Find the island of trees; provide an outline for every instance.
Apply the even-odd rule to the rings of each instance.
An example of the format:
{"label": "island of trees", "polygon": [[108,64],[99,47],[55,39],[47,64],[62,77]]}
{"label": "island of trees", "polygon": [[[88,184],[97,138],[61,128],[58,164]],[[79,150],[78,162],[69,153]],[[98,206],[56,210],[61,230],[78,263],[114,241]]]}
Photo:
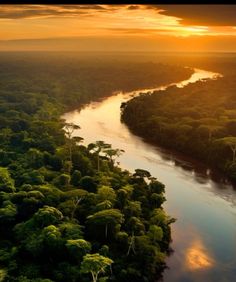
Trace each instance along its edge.
{"label": "island of trees", "polygon": [[130,128],[134,132],[149,141],[156,144],[170,149],[174,149],[199,159],[211,166],[221,170],[232,180],[236,180],[236,95],[235,64],[226,64],[221,70],[228,70],[223,73],[224,77],[213,80],[200,81],[189,85],[183,88],[179,88],[172,86],[163,91],[157,91],[152,94],[144,95],[134,98],[123,105],[122,112],[122,119]]}
{"label": "island of trees", "polygon": [[110,92],[122,88],[142,87],[154,81],[160,83],[173,82],[173,76],[177,81],[189,77],[193,70],[156,64],[150,66],[144,64],[138,65],[121,64],[112,68],[111,63],[107,65],[87,63],[78,60],[53,58],[47,59],[43,54],[1,54],[0,67],[0,281],[18,282],[81,281],[155,281],[163,268],[171,237],[170,225],[174,220],[166,214],[162,206],[164,200],[164,185],[150,175],[147,170],[137,169],[133,174],[116,166],[115,160],[123,151],[99,140],[84,147],[82,137],[73,137],[74,130],[79,130],[79,125],[65,123],[59,118],[65,109],[77,104],[81,104],[106,95]]}

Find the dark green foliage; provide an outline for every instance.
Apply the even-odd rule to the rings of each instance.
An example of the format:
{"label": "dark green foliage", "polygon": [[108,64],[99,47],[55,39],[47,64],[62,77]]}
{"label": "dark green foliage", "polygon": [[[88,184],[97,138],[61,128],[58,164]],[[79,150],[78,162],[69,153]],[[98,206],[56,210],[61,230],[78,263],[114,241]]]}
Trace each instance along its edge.
{"label": "dark green foliage", "polygon": [[[16,282],[82,282],[90,281],[90,275],[96,280],[91,271],[99,273],[99,281],[107,281],[111,278],[116,281],[155,281],[156,276],[164,266],[164,258],[170,242],[170,226],[171,220],[163,211],[161,205],[164,200],[164,185],[151,178],[149,172],[139,169],[133,175],[115,166],[115,159],[124,151],[117,149],[112,149],[111,145],[99,141],[87,147],[81,145],[82,138],[73,138],[72,131],[80,127],[67,123],[67,132],[65,137],[65,123],[59,119],[66,107],[84,103],[106,95],[117,89],[130,90],[134,88],[173,82],[171,75],[167,75],[168,71],[175,74],[176,79],[183,79],[192,72],[188,69],[155,64],[149,72],[149,64],[128,64],[98,63],[81,61],[55,57],[47,58],[42,54],[34,55],[12,54],[7,58],[0,55],[0,227],[0,280]],[[112,263],[112,277],[108,266]],[[227,126],[232,130],[232,123]],[[106,273],[100,273],[102,268]]]}
{"label": "dark green foliage", "polygon": [[89,176],[85,176],[81,178],[79,183],[81,187],[89,192],[94,193],[97,191],[97,184],[93,177]]}
{"label": "dark green foliage", "polygon": [[235,66],[227,70],[221,69],[228,74],[224,77],[216,80],[201,81],[188,85],[183,88],[178,88],[174,86],[168,88],[164,91],[159,91],[152,94],[142,95],[131,100],[126,103],[122,110],[122,118],[135,133],[146,138],[146,140],[165,147],[183,152],[202,160],[208,164],[221,170],[232,179],[236,180],[235,176],[236,150],[236,114],[235,105],[236,98]]}
{"label": "dark green foliage", "polygon": [[70,177],[71,179],[70,175],[64,173],[58,176],[58,177],[54,179],[54,183],[56,187],[57,186],[61,188],[65,187],[69,187],[68,186],[70,182]]}
{"label": "dark green foliage", "polygon": [[14,192],[14,190],[15,192],[14,181],[10,176],[7,168],[0,167],[0,191],[7,192]]}
{"label": "dark green foliage", "polygon": [[75,169],[71,177],[71,184],[74,186],[78,186],[80,183],[81,175],[80,171],[76,170]]}

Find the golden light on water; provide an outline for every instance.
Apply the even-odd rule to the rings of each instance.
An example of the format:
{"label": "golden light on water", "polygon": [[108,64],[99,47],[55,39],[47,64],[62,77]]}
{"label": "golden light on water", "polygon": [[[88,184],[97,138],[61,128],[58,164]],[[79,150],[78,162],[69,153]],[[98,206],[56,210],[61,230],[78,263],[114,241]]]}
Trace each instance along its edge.
{"label": "golden light on water", "polygon": [[193,271],[202,270],[212,267],[214,265],[214,261],[212,257],[209,254],[200,240],[195,240],[191,246],[187,249],[186,256],[186,266],[189,270]]}

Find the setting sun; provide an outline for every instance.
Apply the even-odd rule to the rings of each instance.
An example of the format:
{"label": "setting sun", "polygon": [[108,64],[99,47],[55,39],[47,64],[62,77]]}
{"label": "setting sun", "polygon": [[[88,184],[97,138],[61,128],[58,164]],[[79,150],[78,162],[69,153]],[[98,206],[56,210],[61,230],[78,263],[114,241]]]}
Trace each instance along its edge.
{"label": "setting sun", "polygon": [[[173,5],[84,5],[2,5],[0,8],[0,41],[0,50],[25,50],[52,50],[56,48],[59,50],[96,50],[96,44],[99,51],[100,49],[98,41],[104,45],[111,51],[125,51],[120,45],[121,40],[123,45],[128,45],[129,49],[138,50],[139,47],[144,50],[169,51],[223,51],[223,48],[233,51],[236,45],[236,32],[235,28],[236,24],[233,20],[231,14],[235,7],[229,7],[227,12],[229,16],[223,24],[221,19],[214,16],[214,22],[211,21],[211,13],[215,14],[221,8],[217,6],[210,7],[209,15],[205,14],[206,6],[198,6],[199,20],[195,19],[193,22],[188,18],[193,15],[196,7],[189,5],[178,5],[175,10]],[[195,50],[187,48],[192,41],[188,38],[193,36],[193,40],[197,42]],[[63,39],[69,38],[74,41],[70,44]],[[205,41],[210,42],[206,44],[200,44]],[[57,44],[52,41],[57,39]],[[79,40],[82,43],[75,42]],[[51,41],[44,41],[50,39]]]}
{"label": "setting sun", "polygon": [[235,282],[236,242],[236,11],[236,5],[80,4],[37,4],[8,5],[0,4],[0,282],[111,282]]}

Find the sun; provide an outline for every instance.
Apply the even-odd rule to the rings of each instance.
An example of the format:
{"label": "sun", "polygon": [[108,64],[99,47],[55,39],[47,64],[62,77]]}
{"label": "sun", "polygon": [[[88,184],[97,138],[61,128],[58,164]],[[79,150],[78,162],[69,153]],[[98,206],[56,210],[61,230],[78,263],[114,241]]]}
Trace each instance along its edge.
{"label": "sun", "polygon": [[206,35],[208,31],[208,27],[204,26],[192,26],[190,27],[183,27],[181,30],[179,27],[179,35],[185,37],[193,35],[200,35],[198,36]]}

